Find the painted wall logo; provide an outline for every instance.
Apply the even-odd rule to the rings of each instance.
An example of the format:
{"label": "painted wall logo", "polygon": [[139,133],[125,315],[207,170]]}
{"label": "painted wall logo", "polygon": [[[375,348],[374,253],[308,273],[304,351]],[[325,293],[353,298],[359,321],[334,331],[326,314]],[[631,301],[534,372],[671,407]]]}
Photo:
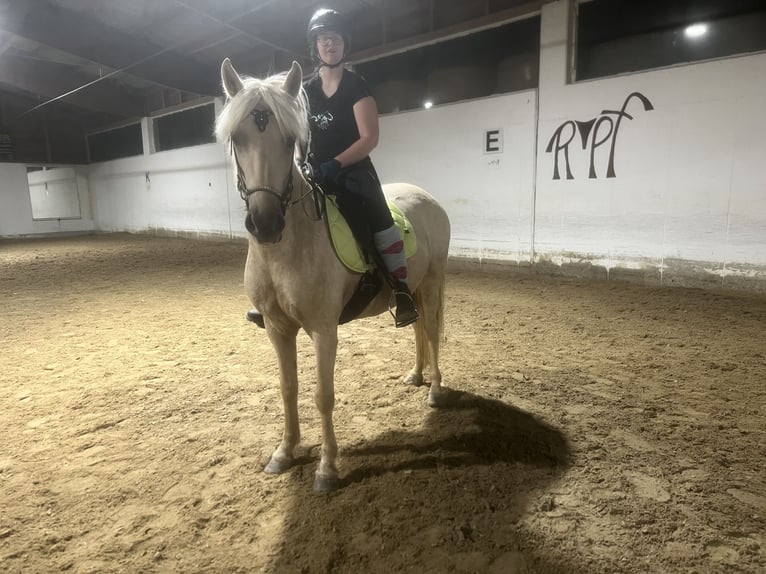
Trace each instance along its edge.
{"label": "painted wall logo", "polygon": [[[610,148],[606,173],[606,178],[616,178],[614,166],[617,138],[621,123],[624,118],[632,120],[633,116],[625,112],[632,99],[638,99],[643,105],[644,111],[654,110],[652,103],[642,94],[638,92],[632,92],[626,99],[621,110],[602,110],[601,115],[588,121],[569,120],[559,126],[554,133],[547,146],[546,153],[554,153],[554,165],[553,180],[560,180],[559,162],[562,151],[564,157],[566,169],[566,180],[574,179],[570,164],[569,147],[575,138],[579,134],[582,147],[585,151],[590,150],[589,179],[596,179],[595,154],[597,149],[604,145],[609,144]],[[601,130],[603,125],[607,125],[605,130]]]}

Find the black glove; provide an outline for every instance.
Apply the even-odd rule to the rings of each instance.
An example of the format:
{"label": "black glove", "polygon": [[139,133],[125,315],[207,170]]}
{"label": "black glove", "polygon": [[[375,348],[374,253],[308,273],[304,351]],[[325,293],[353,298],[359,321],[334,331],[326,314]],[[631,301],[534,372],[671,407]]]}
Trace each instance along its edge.
{"label": "black glove", "polygon": [[332,159],[323,163],[319,167],[319,171],[321,175],[321,180],[326,180],[335,181],[340,173],[342,168],[340,162],[336,159]]}

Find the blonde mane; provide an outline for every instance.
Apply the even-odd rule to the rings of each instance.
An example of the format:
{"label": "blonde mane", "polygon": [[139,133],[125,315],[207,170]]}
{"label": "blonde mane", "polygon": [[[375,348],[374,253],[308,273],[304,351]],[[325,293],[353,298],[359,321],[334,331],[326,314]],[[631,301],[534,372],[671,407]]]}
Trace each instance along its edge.
{"label": "blonde mane", "polygon": [[309,132],[307,95],[301,86],[298,96],[294,98],[282,89],[287,73],[280,73],[264,79],[241,77],[244,88],[233,97],[229,99],[216,120],[215,133],[219,143],[228,141],[237,128],[260,104],[272,111],[283,137],[287,140],[295,140],[301,147],[308,143]]}

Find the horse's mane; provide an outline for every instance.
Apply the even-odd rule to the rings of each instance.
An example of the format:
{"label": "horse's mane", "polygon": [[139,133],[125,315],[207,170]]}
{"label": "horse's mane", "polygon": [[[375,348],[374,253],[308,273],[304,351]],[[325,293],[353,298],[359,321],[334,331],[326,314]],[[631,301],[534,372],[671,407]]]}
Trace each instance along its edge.
{"label": "horse's mane", "polygon": [[294,98],[282,89],[287,73],[280,73],[264,79],[260,79],[249,77],[241,77],[244,86],[242,90],[233,97],[229,99],[216,120],[215,133],[219,142],[225,142],[230,138],[237,128],[261,102],[272,111],[283,137],[287,140],[294,140],[303,147],[307,143],[309,135],[308,112],[308,105],[306,93],[301,86],[298,96]]}

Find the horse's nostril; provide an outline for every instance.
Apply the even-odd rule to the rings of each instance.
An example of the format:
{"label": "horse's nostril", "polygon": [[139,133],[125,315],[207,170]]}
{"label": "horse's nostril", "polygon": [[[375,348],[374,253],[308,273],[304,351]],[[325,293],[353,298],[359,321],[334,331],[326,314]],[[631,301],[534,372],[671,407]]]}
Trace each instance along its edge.
{"label": "horse's nostril", "polygon": [[248,232],[255,236],[256,235],[256,231],[257,229],[251,215],[248,214],[245,219],[245,226]]}
{"label": "horse's nostril", "polygon": [[281,240],[282,234],[285,224],[284,218],[280,217],[264,217],[262,213],[254,211],[247,214],[245,218],[245,227],[250,234],[255,238],[258,243],[277,243]]}

